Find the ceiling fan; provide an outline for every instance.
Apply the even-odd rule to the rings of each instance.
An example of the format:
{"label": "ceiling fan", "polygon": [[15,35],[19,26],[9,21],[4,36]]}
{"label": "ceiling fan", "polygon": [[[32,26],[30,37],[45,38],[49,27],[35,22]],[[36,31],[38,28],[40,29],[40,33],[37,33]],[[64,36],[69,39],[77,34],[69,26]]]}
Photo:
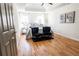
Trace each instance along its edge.
{"label": "ceiling fan", "polygon": [[[53,5],[53,3],[49,3],[47,4]],[[46,3],[42,3],[41,6],[42,6]]]}

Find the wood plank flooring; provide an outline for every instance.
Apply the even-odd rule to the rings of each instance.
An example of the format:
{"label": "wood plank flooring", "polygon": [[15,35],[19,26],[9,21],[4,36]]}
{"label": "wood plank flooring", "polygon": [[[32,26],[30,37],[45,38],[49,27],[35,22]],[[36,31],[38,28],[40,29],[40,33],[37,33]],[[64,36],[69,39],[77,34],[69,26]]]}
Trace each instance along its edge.
{"label": "wood plank flooring", "polygon": [[37,42],[33,42],[32,39],[30,39],[26,40],[26,36],[25,35],[21,35],[20,38],[18,49],[18,56],[79,56],[79,42],[77,41],[72,40],[64,37],[57,34],[54,34],[54,39],[46,40]]}

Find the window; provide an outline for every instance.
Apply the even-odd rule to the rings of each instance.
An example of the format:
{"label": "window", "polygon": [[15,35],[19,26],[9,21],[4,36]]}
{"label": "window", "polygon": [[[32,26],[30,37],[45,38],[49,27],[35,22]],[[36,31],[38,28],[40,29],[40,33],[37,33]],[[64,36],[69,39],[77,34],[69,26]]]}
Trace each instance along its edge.
{"label": "window", "polygon": [[38,15],[35,22],[39,24],[44,24],[44,16],[43,15],[39,15],[39,17]]}

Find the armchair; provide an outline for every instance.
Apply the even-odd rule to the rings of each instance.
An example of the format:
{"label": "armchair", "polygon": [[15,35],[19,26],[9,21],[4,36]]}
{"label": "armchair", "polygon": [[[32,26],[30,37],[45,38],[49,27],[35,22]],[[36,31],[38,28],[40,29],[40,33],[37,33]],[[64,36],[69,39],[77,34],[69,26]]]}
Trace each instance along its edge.
{"label": "armchair", "polygon": [[50,38],[51,40],[52,36],[51,27],[43,27],[43,38]]}
{"label": "armchair", "polygon": [[34,41],[38,41],[39,36],[38,31],[39,30],[38,27],[31,28],[32,30],[32,40]]}

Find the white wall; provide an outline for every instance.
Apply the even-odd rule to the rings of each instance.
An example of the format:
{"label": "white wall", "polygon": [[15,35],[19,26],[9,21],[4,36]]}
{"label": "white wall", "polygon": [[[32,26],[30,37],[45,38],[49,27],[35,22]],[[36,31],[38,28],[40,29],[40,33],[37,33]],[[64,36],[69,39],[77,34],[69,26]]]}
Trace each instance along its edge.
{"label": "white wall", "polygon": [[[70,5],[66,5],[57,9],[53,10],[50,12],[49,13],[48,17],[49,19],[49,23],[48,21],[49,25],[51,25],[54,29],[54,31],[64,36],[74,39],[79,41],[79,4],[68,4]],[[60,23],[60,15],[64,13],[71,12],[71,11],[75,11],[76,12],[75,17],[75,23],[62,23],[64,24]]]}

